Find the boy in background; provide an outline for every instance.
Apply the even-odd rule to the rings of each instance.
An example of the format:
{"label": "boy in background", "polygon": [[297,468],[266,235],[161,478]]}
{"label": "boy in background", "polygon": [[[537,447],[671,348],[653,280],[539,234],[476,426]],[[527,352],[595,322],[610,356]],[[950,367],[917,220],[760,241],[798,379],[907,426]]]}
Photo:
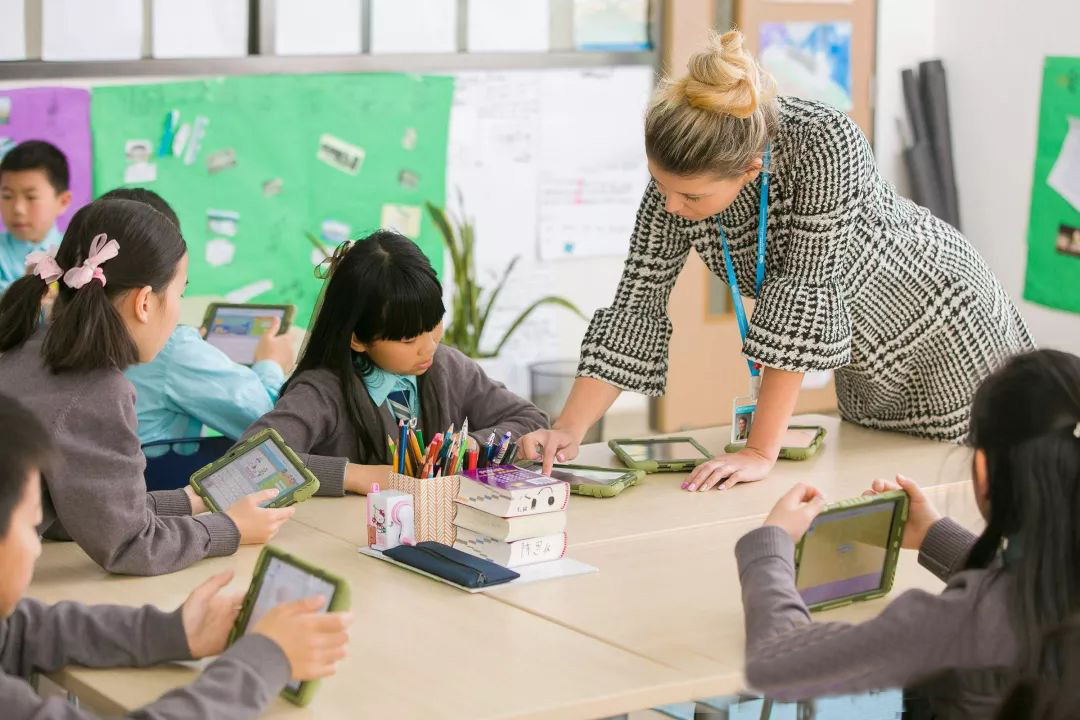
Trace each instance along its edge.
{"label": "boy in background", "polygon": [[56,221],[69,207],[72,197],[69,187],[69,167],[66,157],[57,147],[46,141],[28,140],[18,145],[0,159],[0,214],[6,230],[0,234],[0,295],[14,281],[25,274],[25,257],[33,251],[48,251],[59,245],[62,237],[56,226]]}

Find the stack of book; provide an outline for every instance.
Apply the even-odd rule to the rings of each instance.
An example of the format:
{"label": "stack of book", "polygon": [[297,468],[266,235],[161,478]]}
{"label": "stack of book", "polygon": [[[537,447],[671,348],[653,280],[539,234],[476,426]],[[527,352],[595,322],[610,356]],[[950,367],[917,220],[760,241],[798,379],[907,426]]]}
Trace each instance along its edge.
{"label": "stack of book", "polygon": [[570,494],[569,484],[532,471],[510,466],[495,466],[465,472],[461,476],[454,523],[457,527],[454,547],[509,568],[560,559],[565,553],[567,544],[566,525],[566,509]]}

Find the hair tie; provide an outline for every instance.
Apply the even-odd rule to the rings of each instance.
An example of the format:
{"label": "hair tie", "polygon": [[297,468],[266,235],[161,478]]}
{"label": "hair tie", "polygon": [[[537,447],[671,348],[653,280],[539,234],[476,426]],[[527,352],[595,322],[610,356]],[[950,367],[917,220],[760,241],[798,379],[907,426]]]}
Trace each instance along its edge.
{"label": "hair tie", "polygon": [[108,239],[104,232],[94,237],[91,243],[87,259],[81,265],[69,269],[63,276],[65,284],[76,290],[82,287],[92,280],[98,280],[104,288],[106,284],[106,279],[100,265],[118,255],[119,245],[115,239]]}
{"label": "hair tie", "polygon": [[26,255],[25,261],[27,274],[35,275],[39,277],[48,285],[60,279],[64,273],[63,269],[56,263],[55,257],[58,247],[54,247],[48,250],[36,251]]}

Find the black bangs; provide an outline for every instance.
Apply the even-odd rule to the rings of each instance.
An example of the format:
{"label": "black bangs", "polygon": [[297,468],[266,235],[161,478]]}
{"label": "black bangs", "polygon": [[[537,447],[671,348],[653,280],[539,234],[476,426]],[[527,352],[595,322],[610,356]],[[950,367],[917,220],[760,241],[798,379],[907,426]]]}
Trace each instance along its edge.
{"label": "black bangs", "polygon": [[[381,294],[384,299],[376,326],[368,328],[374,339],[397,341],[413,338],[432,330],[441,322],[445,314],[441,284],[428,264],[429,272],[410,272],[392,262],[386,274],[386,286]],[[368,318],[359,318],[358,327],[367,324]]]}

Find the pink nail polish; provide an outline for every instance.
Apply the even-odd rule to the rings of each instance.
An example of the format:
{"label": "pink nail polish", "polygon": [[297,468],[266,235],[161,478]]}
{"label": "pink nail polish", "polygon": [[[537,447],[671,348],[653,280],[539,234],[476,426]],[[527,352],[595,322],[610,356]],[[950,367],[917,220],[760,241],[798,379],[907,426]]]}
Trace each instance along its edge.
{"label": "pink nail polish", "polygon": [[687,488],[690,491],[694,491],[696,490],[696,486],[693,484],[689,484]]}
{"label": "pink nail polish", "polygon": [[681,489],[687,489],[689,484],[688,482],[683,482],[681,485]]}

